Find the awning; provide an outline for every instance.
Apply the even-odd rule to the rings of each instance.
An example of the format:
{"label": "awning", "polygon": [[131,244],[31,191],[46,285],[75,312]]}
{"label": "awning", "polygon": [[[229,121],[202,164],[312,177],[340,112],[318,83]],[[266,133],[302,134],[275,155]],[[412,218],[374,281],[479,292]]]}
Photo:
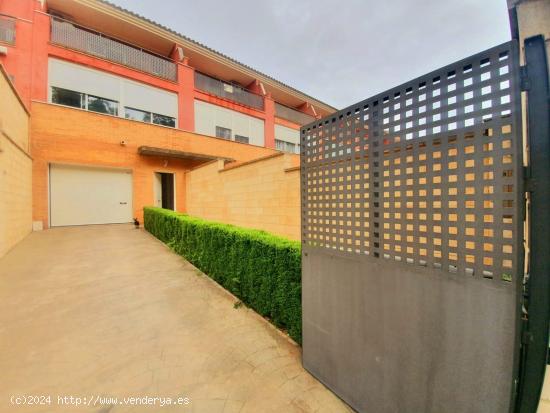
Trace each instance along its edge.
{"label": "awning", "polygon": [[182,151],[170,149],[154,147],[146,146],[141,146],[137,149],[139,154],[145,156],[155,156],[176,158],[189,160],[194,161],[207,162],[219,159],[229,161],[235,161],[231,158],[195,153]]}

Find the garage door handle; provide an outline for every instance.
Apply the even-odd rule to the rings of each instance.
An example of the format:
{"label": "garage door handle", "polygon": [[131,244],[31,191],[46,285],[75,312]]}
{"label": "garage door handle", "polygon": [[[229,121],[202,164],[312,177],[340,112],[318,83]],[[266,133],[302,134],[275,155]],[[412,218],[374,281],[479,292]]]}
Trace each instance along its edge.
{"label": "garage door handle", "polygon": [[128,203],[126,202],[118,202],[122,205],[126,205]]}

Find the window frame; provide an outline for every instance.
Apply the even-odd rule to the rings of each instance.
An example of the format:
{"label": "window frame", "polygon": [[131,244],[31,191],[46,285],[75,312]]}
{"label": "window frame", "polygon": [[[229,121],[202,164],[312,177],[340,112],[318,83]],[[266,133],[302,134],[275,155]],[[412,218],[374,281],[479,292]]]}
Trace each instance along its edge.
{"label": "window frame", "polygon": [[[124,117],[125,119],[139,122],[144,123],[174,128],[176,127],[176,118],[166,115],[159,114],[154,112],[143,110],[133,107],[128,106],[124,106]],[[149,121],[142,120],[138,119],[135,119],[127,117],[128,110],[138,112],[149,115]],[[173,122],[173,125],[168,125],[156,122],[155,121],[155,116],[164,118],[169,119]]]}
{"label": "window frame", "polygon": [[[103,114],[111,116],[119,117],[120,102],[110,99],[73,90],[50,85],[50,97],[51,103],[56,104],[62,106],[74,108],[84,110],[90,112]],[[81,102],[80,107],[59,103],[54,101],[54,89],[65,91],[73,93],[80,95]],[[92,110],[89,109],[89,97],[114,103],[117,105],[115,107],[116,113],[114,114]]]}
{"label": "window frame", "polygon": [[[275,141],[275,149],[283,152],[295,154],[299,154],[300,152],[300,145],[295,143],[291,142],[281,139],[276,138]],[[282,149],[278,147],[282,144],[285,147]],[[292,149],[289,148],[291,147]]]}
{"label": "window frame", "polygon": [[[167,127],[176,128],[176,118],[174,118],[170,116],[160,114],[152,112],[151,113],[151,123],[159,126],[163,126]],[[173,121],[173,125],[168,125],[156,122],[155,121],[155,116],[164,118],[169,119],[172,121]]]}
{"label": "window frame", "polygon": [[234,139],[235,143],[236,142],[247,144],[250,144],[250,138],[247,136],[235,134]]}
{"label": "window frame", "polygon": [[[56,86],[50,85],[50,103],[62,106],[84,110],[90,112],[102,114],[110,116],[118,117],[129,120],[166,127],[176,128],[177,119],[171,116],[165,115],[128,106],[122,106],[121,102],[95,95],[77,91]],[[80,106],[74,106],[54,101],[55,90],[63,91],[79,95],[80,99]],[[115,104],[114,108],[116,113],[111,113],[93,110],[89,108],[89,98],[93,98]],[[127,117],[128,110],[133,111],[140,112],[149,116],[149,121],[140,120]],[[172,125],[155,122],[155,116],[170,120]]]}
{"label": "window frame", "polygon": [[[86,105],[87,105],[86,100],[86,94],[68,89],[63,88],[54,86],[51,86],[51,102],[58,105],[74,108],[80,109],[87,110]],[[79,95],[80,101],[80,106],[75,106],[62,103],[54,101],[54,89],[59,91],[63,91],[72,93],[76,95]]]}
{"label": "window frame", "polygon": [[[215,133],[217,138],[219,138],[227,140],[232,140],[232,129],[217,125],[215,127]],[[220,134],[218,133],[222,131],[222,130],[225,132],[229,131],[229,136],[227,137]]]}
{"label": "window frame", "polygon": [[[144,123],[152,123],[152,113],[148,111],[141,110],[136,108],[125,106],[124,109],[124,117],[125,119]],[[148,121],[144,120],[136,119],[128,117],[129,111],[128,113],[129,109],[131,111],[143,113],[143,114],[148,115]]]}
{"label": "window frame", "polygon": [[[110,99],[104,98],[97,96],[89,94],[84,94],[86,97],[86,110],[90,112],[98,113],[112,116],[119,117],[119,110],[120,102]],[[98,100],[99,101],[103,101],[113,103],[115,104],[114,108],[116,113],[112,113],[99,111],[89,109],[90,101],[89,103],[90,98],[93,98]]]}

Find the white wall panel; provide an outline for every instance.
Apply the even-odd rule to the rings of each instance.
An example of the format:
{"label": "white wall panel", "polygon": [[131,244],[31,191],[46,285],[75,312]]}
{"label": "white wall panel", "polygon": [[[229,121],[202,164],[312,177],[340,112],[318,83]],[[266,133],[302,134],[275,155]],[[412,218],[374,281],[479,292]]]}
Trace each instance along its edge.
{"label": "white wall panel", "polygon": [[195,101],[195,132],[203,134],[213,136],[215,136],[215,122],[212,121],[216,116],[214,109],[211,105],[200,105],[199,102]]}
{"label": "white wall panel", "polygon": [[294,129],[280,125],[276,124],[275,127],[275,139],[281,140],[295,144],[299,144],[300,140],[300,134],[299,130]]}
{"label": "white wall panel", "polygon": [[[120,101],[120,83],[119,79],[101,72],[59,60],[49,58],[49,85],[80,92],[86,93],[100,97]],[[51,94],[51,88],[49,93]]]}
{"label": "white wall panel", "polygon": [[251,117],[249,125],[250,127],[250,143],[260,146],[265,146],[264,125],[264,121]]}
{"label": "white wall panel", "polygon": [[237,123],[238,119],[233,119],[238,117],[233,115],[230,110],[223,110],[223,108],[217,108],[214,104],[209,112],[214,116],[210,119],[215,119],[215,125],[222,126],[231,129],[238,129]]}
{"label": "white wall panel", "polygon": [[[243,134],[236,131],[242,131],[250,129],[252,126],[248,117],[240,116],[233,116],[233,127],[235,131],[234,134],[242,135]],[[255,132],[252,132],[251,135],[255,135]],[[249,135],[245,135],[243,136],[247,136]]]}
{"label": "white wall panel", "polygon": [[140,109],[177,118],[178,113],[178,102],[177,95],[175,94],[151,87],[135,82],[124,80],[123,85],[124,100],[126,106],[134,107]]}
{"label": "white wall panel", "polygon": [[249,143],[258,146],[264,146],[264,121],[260,119],[202,101],[195,100],[195,132],[202,134],[212,136],[216,136],[216,126],[232,129],[232,140],[237,135],[245,136],[249,138]]}

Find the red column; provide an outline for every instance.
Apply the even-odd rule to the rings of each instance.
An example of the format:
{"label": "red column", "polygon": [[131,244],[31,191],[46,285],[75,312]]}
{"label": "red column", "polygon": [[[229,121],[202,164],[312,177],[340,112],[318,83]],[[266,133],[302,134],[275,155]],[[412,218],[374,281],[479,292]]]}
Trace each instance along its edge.
{"label": "red column", "polygon": [[[14,84],[25,105],[30,109],[30,102],[32,98],[32,80],[34,72],[33,60],[34,45],[41,42],[35,41],[35,21],[40,14],[33,10],[41,11],[41,4],[35,0],[5,1],[0,1],[0,14],[10,15],[18,18],[15,23],[16,33],[16,39],[15,44],[4,44],[7,48],[7,55],[0,56],[0,62],[4,67],[8,74],[12,76]],[[42,40],[45,44],[48,40],[49,32],[46,32],[46,38]]]}
{"label": "red column", "polygon": [[178,114],[179,118],[179,128],[193,132],[195,131],[194,100],[194,68],[193,68],[187,64],[189,58],[184,58],[184,62],[178,64],[178,72],[179,92],[178,96],[179,106]]}
{"label": "red column", "polygon": [[265,117],[264,130],[264,139],[265,141],[264,146],[268,148],[275,148],[275,103],[270,93],[269,93],[264,96],[264,108],[266,119]]}
{"label": "red column", "polygon": [[178,128],[189,131],[194,132],[195,128],[194,121],[194,68],[190,67],[188,57],[183,57],[183,49],[179,46],[175,44],[171,56],[177,64],[178,100]]}
{"label": "red column", "polygon": [[[50,16],[35,10],[34,16],[32,40],[32,61],[31,99],[42,101],[47,101],[47,86],[48,64],[48,53],[47,49],[50,35]],[[40,3],[36,2],[39,8]]]}

